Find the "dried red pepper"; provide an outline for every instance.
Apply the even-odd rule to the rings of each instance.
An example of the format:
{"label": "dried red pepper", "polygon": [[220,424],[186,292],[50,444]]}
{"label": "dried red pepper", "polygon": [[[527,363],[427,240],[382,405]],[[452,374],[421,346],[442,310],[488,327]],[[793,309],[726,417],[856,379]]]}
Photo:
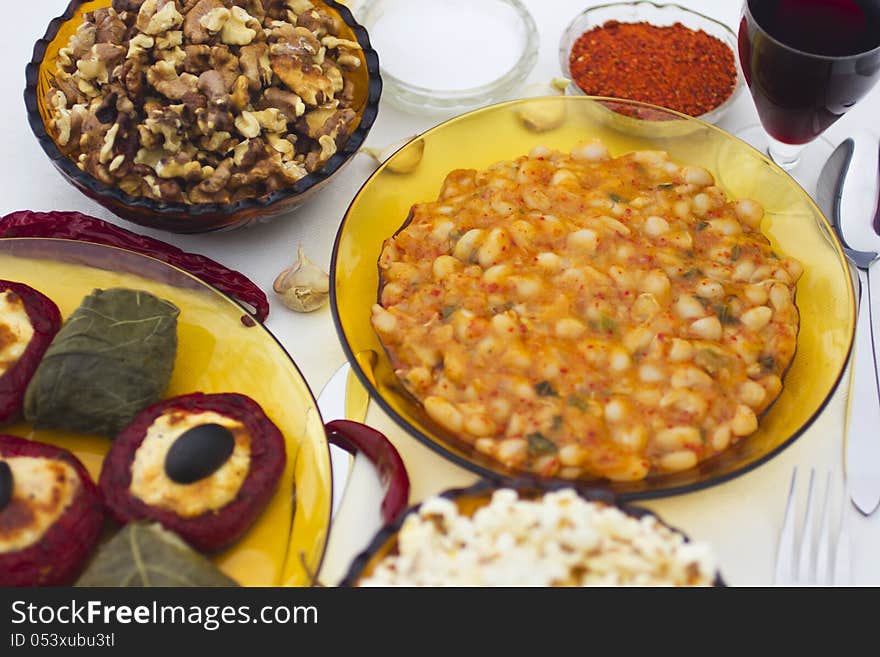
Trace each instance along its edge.
{"label": "dried red pepper", "polygon": [[736,64],[732,49],[723,42],[701,30],[695,31],[679,23],[668,26],[657,26],[646,22],[630,23],[610,21],[583,34],[573,44],[569,60],[572,79],[588,95],[607,96],[645,102],[675,110],[691,116],[700,116],[721,105],[733,92],[737,81]]}
{"label": "dried red pepper", "polygon": [[99,219],[77,212],[62,211],[48,212],[16,211],[0,219],[0,238],[33,237],[57,238],[84,241],[122,248],[155,258],[184,270],[253,309],[253,315],[262,323],[269,315],[269,303],[265,293],[244,275],[202,255],[189,253],[162,241],[138,234]]}
{"label": "dried red pepper", "polygon": [[334,420],[325,425],[329,441],[353,454],[361,452],[373,463],[376,468],[385,493],[381,506],[383,520],[387,524],[394,522],[406,508],[409,496],[410,483],[404,463],[393,444],[381,433],[364,424],[346,420]]}

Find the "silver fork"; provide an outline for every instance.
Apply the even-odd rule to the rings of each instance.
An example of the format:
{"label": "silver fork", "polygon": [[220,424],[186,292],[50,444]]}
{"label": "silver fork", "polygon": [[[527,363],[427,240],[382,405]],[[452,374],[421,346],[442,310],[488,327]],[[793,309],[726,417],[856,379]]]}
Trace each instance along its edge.
{"label": "silver fork", "polygon": [[818,538],[813,548],[814,523],[815,469],[811,467],[803,526],[799,541],[795,540],[795,517],[797,468],[794,468],[781,532],[778,546],[774,584],[784,586],[849,586],[851,581],[850,548],[847,517],[847,495],[842,495],[840,516],[836,529],[832,528],[831,506],[832,472],[828,470],[819,518]]}

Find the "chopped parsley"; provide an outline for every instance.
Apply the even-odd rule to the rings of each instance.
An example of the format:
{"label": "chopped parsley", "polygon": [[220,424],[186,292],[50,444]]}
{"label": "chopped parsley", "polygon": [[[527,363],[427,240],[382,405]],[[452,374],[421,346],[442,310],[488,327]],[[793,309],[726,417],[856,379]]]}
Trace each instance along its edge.
{"label": "chopped parsley", "polygon": [[713,309],[722,325],[735,325],[739,323],[739,321],[732,313],[730,307],[726,304],[718,304]]}
{"label": "chopped parsley", "polygon": [[558,396],[558,394],[549,381],[545,380],[535,384],[534,388],[537,394],[541,396]]}
{"label": "chopped parsley", "polygon": [[575,395],[570,395],[567,399],[568,405],[578,409],[586,413],[589,409],[589,404],[583,399]]}
{"label": "chopped parsley", "polygon": [[558,449],[557,445],[539,432],[535,432],[527,435],[528,451],[529,456],[533,458],[557,453]]}

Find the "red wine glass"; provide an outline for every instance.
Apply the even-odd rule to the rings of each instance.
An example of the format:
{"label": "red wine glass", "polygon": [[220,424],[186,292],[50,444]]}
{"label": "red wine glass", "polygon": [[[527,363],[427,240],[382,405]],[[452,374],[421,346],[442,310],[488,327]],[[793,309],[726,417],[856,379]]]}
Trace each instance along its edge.
{"label": "red wine glass", "polygon": [[738,37],[740,63],[766,137],[769,155],[781,167],[791,171],[799,164],[805,146],[812,142],[870,91],[880,77],[880,0],[745,0]]}

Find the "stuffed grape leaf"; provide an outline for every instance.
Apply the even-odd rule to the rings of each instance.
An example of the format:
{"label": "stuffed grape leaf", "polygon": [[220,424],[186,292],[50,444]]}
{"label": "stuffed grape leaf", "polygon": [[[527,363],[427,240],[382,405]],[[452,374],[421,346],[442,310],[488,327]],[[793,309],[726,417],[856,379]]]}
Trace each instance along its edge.
{"label": "stuffed grape leaf", "polygon": [[88,567],[76,583],[76,587],[185,587],[238,586],[237,582],[223,573],[208,559],[191,548],[175,534],[154,523],[141,521],[127,524],[110,540],[97,551]]}
{"label": "stuffed grape leaf", "polygon": [[143,409],[161,398],[170,381],[177,349],[177,320],[180,310],[173,304],[144,291],[123,288],[93,291],[68,318],[48,348],[26,391],[24,407],[25,418],[36,426],[103,435],[113,437]]}

